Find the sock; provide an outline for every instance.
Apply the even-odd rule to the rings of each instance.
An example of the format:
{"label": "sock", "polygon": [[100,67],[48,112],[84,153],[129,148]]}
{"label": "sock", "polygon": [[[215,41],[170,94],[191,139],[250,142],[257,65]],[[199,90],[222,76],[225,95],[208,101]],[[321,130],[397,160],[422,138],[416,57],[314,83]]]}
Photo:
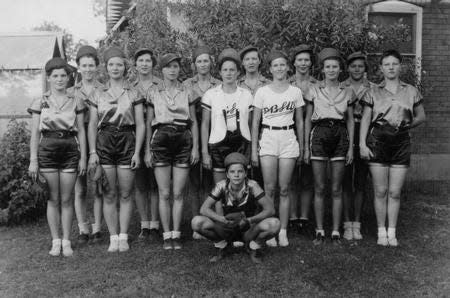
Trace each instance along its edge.
{"label": "sock", "polygon": [[316,229],[316,235],[321,234],[324,238],[325,234],[325,233],[323,229]]}
{"label": "sock", "polygon": [[300,217],[300,220],[303,221],[307,221],[310,220],[306,217]]}
{"label": "sock", "polygon": [[385,237],[387,236],[387,232],[385,227],[378,227],[378,235],[379,239],[381,237]]}
{"label": "sock", "polygon": [[257,242],[253,241],[252,240],[249,244],[250,249],[255,250],[260,249],[261,247]]}
{"label": "sock", "polygon": [[159,229],[159,221],[150,221],[150,229]]}
{"label": "sock", "polygon": [[61,245],[61,241],[62,243],[61,239],[53,239],[52,241],[52,245]]}
{"label": "sock", "polygon": [[110,242],[117,241],[119,240],[119,235],[115,234],[116,235],[110,235]]}
{"label": "sock", "polygon": [[118,239],[121,240],[128,240],[128,234],[126,233],[121,233],[118,235]]}
{"label": "sock", "polygon": [[228,244],[227,241],[223,240],[222,240],[218,242],[216,242],[214,243],[214,247],[220,249],[224,249],[227,245]]}
{"label": "sock", "polygon": [[171,239],[172,237],[172,232],[168,231],[170,232],[163,232],[163,238],[164,240]]}
{"label": "sock", "polygon": [[287,232],[287,230],[285,229],[280,229],[279,235],[282,236],[286,236]]}
{"label": "sock", "polygon": [[141,229],[150,229],[150,221],[141,221]]}
{"label": "sock", "polygon": [[62,239],[62,246],[70,246],[71,243],[70,240],[66,239]]}
{"label": "sock", "polygon": [[333,230],[331,235],[334,236],[339,236],[340,238],[340,234],[339,231]]}
{"label": "sock", "polygon": [[396,237],[396,228],[394,228],[388,227],[387,232],[387,237],[391,239],[397,238]]}
{"label": "sock", "polygon": [[86,223],[78,223],[78,227],[79,227],[80,234],[89,234],[89,222],[84,222]]}
{"label": "sock", "polygon": [[179,231],[172,231],[171,234],[171,238],[174,239],[179,239],[181,236],[181,232]]}
{"label": "sock", "polygon": [[289,221],[294,222],[298,220],[298,217],[291,217],[290,216]]}
{"label": "sock", "polygon": [[92,224],[92,233],[94,234],[100,232],[101,228],[101,225],[99,223],[96,223]]}

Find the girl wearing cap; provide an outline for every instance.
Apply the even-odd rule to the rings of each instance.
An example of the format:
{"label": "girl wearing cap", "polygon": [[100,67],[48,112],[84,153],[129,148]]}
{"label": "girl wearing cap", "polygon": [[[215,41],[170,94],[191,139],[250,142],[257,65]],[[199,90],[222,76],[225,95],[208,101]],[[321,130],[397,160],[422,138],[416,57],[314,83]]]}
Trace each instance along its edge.
{"label": "girl wearing cap", "polygon": [[[164,242],[163,249],[181,249],[182,245],[180,241],[181,234],[180,229],[183,207],[183,190],[187,182],[190,166],[198,162],[199,155],[198,148],[198,127],[195,112],[195,99],[190,90],[178,82],[181,58],[174,54],[170,53],[162,56],[160,61],[163,77],[163,83],[150,89],[147,98],[147,117],[146,124],[147,128],[145,162],[147,166],[153,166],[159,192],[159,207],[161,222],[164,230],[163,237]],[[173,192],[173,206],[171,209],[169,200],[171,191]],[[171,214],[173,222],[172,231],[170,227]]]}
{"label": "girl wearing cap", "polygon": [[[141,239],[146,239],[150,237],[157,238],[159,234],[159,224],[157,183],[152,168],[147,168],[143,162],[140,167],[136,170],[135,179],[135,196],[136,204],[141,220],[141,231],[138,237]],[[146,95],[151,87],[162,84],[162,80],[153,75],[153,70],[157,63],[156,59],[152,51],[147,48],[140,48],[135,52],[134,59],[137,72],[137,77],[135,81],[131,83],[133,87],[137,89],[141,94]],[[140,154],[142,161],[145,153],[145,151],[143,147]],[[148,212],[148,203],[150,200],[150,219]],[[146,116],[146,108],[144,105],[144,121]]]}
{"label": "girl wearing cap", "polygon": [[347,61],[347,71],[350,77],[342,83],[353,89],[357,98],[353,107],[353,113],[355,122],[354,137],[354,159],[352,164],[348,165],[345,169],[345,174],[343,183],[344,231],[343,237],[347,240],[362,240],[362,235],[360,231],[361,225],[361,219],[360,221],[363,199],[363,195],[368,176],[368,168],[366,162],[360,158],[359,149],[359,142],[360,122],[362,115],[362,106],[359,101],[374,84],[369,81],[365,78],[365,74],[368,70],[366,56],[361,52],[355,52],[348,56]]}
{"label": "girl wearing cap", "polygon": [[[75,83],[74,87],[69,88],[68,92],[72,94],[86,103],[93,92],[103,87],[101,83],[96,78],[96,74],[99,61],[96,49],[91,46],[82,46],[77,53],[76,60],[77,65],[82,78],[79,82]],[[84,244],[88,242],[89,238],[89,223],[87,219],[87,175],[78,177],[75,186],[75,197],[74,201],[75,211],[79,229],[78,244]],[[92,225],[92,240],[95,244],[101,241],[101,237],[102,199],[98,191],[94,191],[94,206],[93,204],[94,222]],[[85,123],[84,123],[86,132],[89,121],[89,112],[87,109],[84,117]],[[98,187],[97,182],[94,187]]]}
{"label": "girl wearing cap", "polygon": [[[377,86],[372,87],[361,100],[364,107],[361,123],[360,138],[360,150],[361,158],[368,160],[374,188],[374,204],[378,228],[378,237],[377,244],[384,246],[398,246],[396,235],[396,228],[400,204],[401,191],[410,162],[411,146],[409,129],[416,127],[425,121],[425,115],[420,92],[414,87],[401,81],[400,79],[402,56],[395,50],[390,50],[383,53],[380,60],[380,68],[385,80]],[[386,219],[388,226],[386,231]]]}
{"label": "girl wearing cap", "polygon": [[[220,84],[220,81],[215,78],[211,75],[212,63],[213,63],[209,48],[205,46],[200,46],[193,51],[192,63],[196,73],[193,78],[189,78],[183,82],[183,85],[192,90],[194,98],[195,98],[199,101],[205,93],[208,90],[215,87]],[[200,206],[199,204],[204,196],[205,186],[209,187],[212,175],[210,171],[203,169],[200,163],[198,163],[191,168],[190,181],[189,188],[193,190],[191,205],[193,216],[198,215]],[[201,123],[202,115],[202,108],[197,103],[196,108],[196,113],[197,121]],[[194,232],[193,237],[195,239],[199,239],[204,238]]]}
{"label": "girl wearing cap", "polygon": [[[32,122],[30,148],[30,158],[29,173],[33,180],[37,180],[39,172],[47,182],[49,187],[49,199],[47,203],[47,217],[52,238],[52,247],[49,254],[57,257],[62,252],[64,256],[72,256],[73,252],[71,247],[70,234],[72,224],[73,208],[71,197],[77,177],[77,171],[80,176],[85,174],[86,166],[86,139],[84,125],[84,112],[86,108],[83,101],[66,91],[70,70],[67,63],[62,58],[54,58],[46,63],[45,69],[50,89],[40,98],[34,101],[28,110],[32,115]],[[59,228],[62,227],[62,240],[61,240]]]}
{"label": "girl wearing cap", "polygon": [[[144,139],[145,129],[143,117],[143,104],[145,100],[140,93],[129,85],[125,78],[127,68],[125,55],[119,48],[111,47],[104,52],[104,60],[109,79],[104,88],[95,91],[89,99],[90,117],[88,134],[89,148],[89,167],[93,168],[100,164],[106,175],[109,187],[104,194],[104,215],[110,235],[110,244],[107,252],[124,252],[129,250],[128,239],[128,230],[132,209],[131,195],[134,184],[135,171],[141,163],[139,153]],[[118,214],[117,208],[117,197],[119,193],[120,210]]]}
{"label": "girl wearing cap", "polygon": [[238,79],[238,85],[251,91],[252,95],[255,95],[257,89],[270,83],[270,80],[266,78],[259,72],[260,66],[262,62],[261,56],[257,48],[253,46],[248,46],[241,50],[240,55],[240,59],[242,62],[242,67],[245,73]]}
{"label": "girl wearing cap", "polygon": [[[302,162],[298,172],[300,183],[298,183],[296,174],[294,171],[290,193],[290,218],[289,222],[291,227],[295,227],[298,232],[307,236],[311,234],[313,224],[309,220],[309,213],[310,207],[314,194],[314,183],[311,165]],[[309,93],[311,86],[317,83],[317,80],[311,76],[311,70],[314,64],[314,54],[311,47],[305,44],[302,44],[297,47],[294,50],[291,62],[295,70],[295,74],[288,80],[292,85],[301,89],[303,97],[306,99]],[[297,209],[298,209],[297,195],[294,190],[296,189],[295,185],[300,188],[300,217],[298,217]],[[306,108],[304,111],[304,119],[306,112]]]}
{"label": "girl wearing cap", "polygon": [[307,99],[307,108],[305,124],[305,159],[307,163],[311,162],[314,176],[314,206],[316,222],[316,237],[313,243],[318,245],[324,243],[325,232],[323,227],[324,207],[324,201],[326,194],[327,170],[328,162],[330,160],[332,209],[333,220],[332,227],[332,244],[340,244],[340,235],[339,230],[342,207],[342,184],[345,166],[352,163],[353,157],[353,133],[354,129],[353,110],[352,106],[355,100],[356,96],[352,89],[346,87],[337,80],[343,68],[342,60],[338,51],[332,48],[325,48],[319,53],[320,67],[324,76],[324,80],[311,87]]}
{"label": "girl wearing cap", "polygon": [[[269,54],[268,60],[273,78],[273,82],[257,90],[254,99],[254,107],[252,129],[252,162],[254,166],[261,166],[264,182],[264,188],[268,197],[273,203],[277,186],[280,194],[279,213],[281,228],[278,238],[279,246],[289,246],[286,232],[289,216],[289,186],[297,159],[301,160],[303,156],[303,114],[302,107],[304,103],[302,93],[300,89],[289,84],[286,76],[289,69],[287,56],[283,52],[274,51]],[[266,243],[270,246],[277,246],[277,241],[273,238]],[[259,140],[260,130],[259,130],[261,118],[263,131]]]}

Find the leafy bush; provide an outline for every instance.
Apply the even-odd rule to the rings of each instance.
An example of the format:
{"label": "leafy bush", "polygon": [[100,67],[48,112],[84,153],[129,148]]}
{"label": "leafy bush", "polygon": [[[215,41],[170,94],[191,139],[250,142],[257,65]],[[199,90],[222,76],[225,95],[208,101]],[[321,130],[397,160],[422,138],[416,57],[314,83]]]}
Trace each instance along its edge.
{"label": "leafy bush", "polygon": [[32,182],[27,173],[29,164],[29,147],[30,133],[26,126],[26,122],[13,119],[8,124],[8,128],[1,141],[0,148],[0,224],[12,224],[35,220],[41,215],[45,209],[48,194],[46,190],[38,184]]}

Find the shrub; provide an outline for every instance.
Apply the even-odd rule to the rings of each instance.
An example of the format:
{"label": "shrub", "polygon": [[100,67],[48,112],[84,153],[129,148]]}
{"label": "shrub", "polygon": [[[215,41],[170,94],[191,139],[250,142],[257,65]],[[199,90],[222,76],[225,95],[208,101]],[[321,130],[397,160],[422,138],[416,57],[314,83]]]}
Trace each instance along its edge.
{"label": "shrub", "polygon": [[30,133],[26,126],[26,122],[14,120],[13,118],[8,124],[8,128],[1,141],[0,146],[0,224],[13,224],[36,220],[44,211],[48,195],[47,191],[37,183],[33,183],[28,176],[29,156],[29,147]]}

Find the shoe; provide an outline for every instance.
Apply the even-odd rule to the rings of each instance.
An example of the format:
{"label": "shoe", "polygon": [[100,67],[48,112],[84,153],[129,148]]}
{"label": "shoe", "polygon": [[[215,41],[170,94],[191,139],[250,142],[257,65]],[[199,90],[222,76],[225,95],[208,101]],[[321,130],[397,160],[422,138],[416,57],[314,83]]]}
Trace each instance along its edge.
{"label": "shoe", "polygon": [[142,228],[140,234],[139,233],[138,238],[142,240],[147,239],[150,237],[151,233],[150,229],[146,228]]}
{"label": "shoe", "polygon": [[211,258],[210,258],[209,262],[212,263],[216,263],[224,258],[225,258],[226,254],[226,247],[221,249],[215,249],[217,250],[217,254]]}
{"label": "shoe", "polygon": [[243,245],[245,244],[241,241],[234,241],[233,243],[233,247],[237,248],[245,246]]}
{"label": "shoe", "polygon": [[129,248],[128,239],[119,239],[119,243],[118,248],[119,252],[125,252],[129,250]]}
{"label": "shoe", "polygon": [[198,233],[194,231],[192,237],[194,240],[202,240],[206,239],[205,237]]}
{"label": "shoe", "polygon": [[160,233],[158,229],[153,228],[151,229],[150,230],[150,238],[152,238],[154,240],[159,239],[161,237]]}
{"label": "shoe", "polygon": [[323,245],[325,243],[325,239],[324,235],[323,235],[320,233],[316,233],[315,239],[313,240],[313,244],[317,246],[319,245]]}
{"label": "shoe", "polygon": [[118,252],[119,250],[119,239],[117,238],[115,239],[110,239],[110,244],[107,251],[112,253],[113,252]]}
{"label": "shoe", "polygon": [[97,232],[93,234],[92,235],[92,243],[96,244],[102,242],[102,234],[101,232]]}
{"label": "shoe", "polygon": [[61,252],[61,239],[56,239],[52,240],[52,247],[49,253],[52,256],[59,256]]}
{"label": "shoe", "polygon": [[333,245],[336,246],[340,246],[341,244],[341,237],[338,235],[332,235],[331,240]]}
{"label": "shoe", "polygon": [[259,253],[259,249],[254,250],[250,249],[249,248],[249,253],[248,251],[251,261],[255,264],[262,264],[262,260],[260,255]]}
{"label": "shoe", "polygon": [[266,245],[270,247],[277,247],[278,245],[276,239],[274,238],[276,237],[272,238],[266,241]]}
{"label": "shoe", "polygon": [[71,247],[71,242],[68,240],[63,240],[62,248],[63,256],[68,257],[74,256],[73,255],[73,251]]}
{"label": "shoe", "polygon": [[89,239],[89,234],[82,233],[78,235],[77,242],[79,245],[83,245],[87,243],[88,243]]}
{"label": "shoe", "polygon": [[288,230],[296,230],[300,222],[300,220],[298,219],[289,219],[288,224]]}
{"label": "shoe", "polygon": [[182,244],[180,238],[172,238],[172,245],[174,250],[178,250],[182,249]]}
{"label": "shoe", "polygon": [[278,243],[280,247],[287,247],[289,244],[289,242],[286,234],[279,234],[278,239]]}
{"label": "shoe", "polygon": [[352,222],[344,222],[344,231],[343,238],[349,241],[353,240],[353,227]]}
{"label": "shoe", "polygon": [[362,240],[363,238],[363,237],[360,231],[361,227],[361,223],[359,222],[353,222],[353,239],[356,240]]}
{"label": "shoe", "polygon": [[378,236],[377,243],[377,245],[383,246],[387,246],[389,245],[387,236]]}
{"label": "shoe", "polygon": [[173,249],[172,243],[172,239],[167,239],[163,240],[163,249],[165,250],[169,250]]}
{"label": "shoe", "polygon": [[398,242],[397,238],[388,238],[390,237],[386,238],[389,246],[393,247],[397,247],[398,246]]}

